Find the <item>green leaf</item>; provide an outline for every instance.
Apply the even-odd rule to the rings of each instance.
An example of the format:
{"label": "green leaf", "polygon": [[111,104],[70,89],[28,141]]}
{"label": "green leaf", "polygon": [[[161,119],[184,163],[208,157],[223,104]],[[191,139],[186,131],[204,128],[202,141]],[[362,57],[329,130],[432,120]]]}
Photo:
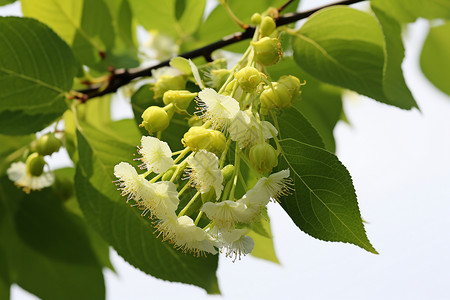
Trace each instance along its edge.
{"label": "green leaf", "polygon": [[380,8],[383,8],[384,12],[388,12],[397,19],[402,22],[413,22],[419,17],[430,19],[437,19],[439,18],[450,19],[450,2],[446,0],[394,0],[396,1],[388,0],[371,0],[371,6],[375,5]]}
{"label": "green leaf", "polygon": [[184,254],[174,249],[172,245],[163,242],[154,233],[151,220],[141,216],[141,211],[126,204],[126,200],[121,196],[112,182],[114,180],[113,171],[114,165],[123,160],[130,161],[136,145],[128,145],[105,134],[97,132],[82,124],[81,131],[77,132],[80,161],[76,176],[76,191],[80,206],[87,220],[100,234],[107,242],[113,246],[122,257],[130,263],[148,274],[162,279],[193,284],[202,287],[209,293],[219,293],[216,275],[217,256],[210,255],[206,258],[196,258],[189,254]]}
{"label": "green leaf", "polygon": [[[190,47],[196,48],[221,39],[226,36],[236,32],[241,32],[242,28],[234,22],[223,5],[219,4],[208,16],[204,23],[202,23],[196,35],[199,41],[199,44],[194,44]],[[250,25],[251,16],[255,13],[261,13],[265,11],[270,7],[280,7],[287,1],[283,0],[254,0],[250,1],[232,0],[228,0],[227,2],[234,14],[243,22]],[[245,41],[223,48],[227,50],[237,52],[243,52],[249,45],[249,41]],[[296,0],[284,10],[284,13],[296,11],[300,1]],[[210,29],[214,27],[214,31]]]}
{"label": "green leaf", "polygon": [[[6,209],[6,217],[0,227],[0,233],[2,237],[0,241],[0,248],[4,248],[9,265],[12,282],[16,283],[26,290],[43,299],[55,300],[60,299],[105,299],[105,291],[102,271],[99,263],[81,257],[77,263],[59,259],[53,258],[54,251],[47,252],[37,251],[22,239],[17,230],[16,226],[17,222],[27,220],[20,220],[14,221],[14,216],[20,213],[19,209],[23,209],[27,204],[42,205],[41,200],[53,202],[48,198],[43,198],[39,196],[49,195],[50,191],[47,189],[42,192],[33,192],[34,195],[28,195],[16,188],[8,178],[5,176],[0,179],[0,201],[2,209]],[[60,229],[50,228],[49,236]],[[58,242],[53,239],[47,249]],[[46,208],[50,213],[55,207],[51,206]],[[27,228],[33,231],[34,228]]]}
{"label": "green leaf", "polygon": [[280,131],[279,133],[281,139],[290,138],[300,141],[309,145],[313,145],[317,147],[324,148],[323,142],[320,136],[315,129],[311,124],[300,112],[297,108],[291,106],[291,108],[284,110],[280,116],[277,119]]}
{"label": "green leaf", "polygon": [[0,299],[4,299],[6,300],[10,298],[10,288],[11,282],[9,272],[9,264],[7,260],[6,254],[0,244]]}
{"label": "green leaf", "polygon": [[[391,66],[385,68],[385,63],[389,63],[389,59],[385,59],[385,50],[389,54],[395,53],[395,49],[399,49],[398,43],[385,49],[385,41],[381,30],[375,18],[363,12],[346,7],[332,7],[316,12],[295,34],[295,39],[293,43],[294,59],[301,68],[319,80],[350,89],[384,103],[396,106],[405,109],[410,109],[418,106],[406,90],[399,66],[400,55],[395,54]],[[401,86],[402,93],[396,93],[393,89],[394,84]],[[387,79],[394,79],[396,82],[388,82]]]}
{"label": "green leaf", "polygon": [[202,19],[206,1],[204,0],[177,0],[157,1],[135,0],[129,0],[130,5],[133,12],[140,24],[144,26],[148,30],[157,30],[167,35],[184,38],[194,33],[197,29]]}
{"label": "green leaf", "polygon": [[[76,70],[76,62],[69,47],[49,28],[35,20],[26,18],[8,17],[0,17],[0,24],[0,73],[0,112],[6,111],[34,115],[30,118],[44,118],[47,122],[41,122],[40,127],[47,124],[50,116],[40,116],[61,114],[67,107],[64,100],[67,92],[71,89]],[[12,132],[17,124],[8,124]],[[12,117],[8,120],[13,121],[20,118]],[[32,123],[32,120],[27,120]]]}
{"label": "green leaf", "polygon": [[421,55],[420,62],[421,68],[426,77],[438,88],[442,91],[450,95],[450,86],[449,82],[450,74],[450,59],[449,55],[450,51],[450,22],[447,22],[439,26],[431,27],[428,35],[424,43]]}
{"label": "green leaf", "polygon": [[15,2],[17,0],[0,0],[0,6],[11,4]]}
{"label": "green leaf", "polygon": [[104,54],[108,60],[110,52],[114,45],[114,28],[112,24],[111,16],[108,8],[103,0],[44,0],[40,1],[28,0],[21,0],[23,15],[35,18],[45,23],[49,26],[71,46],[76,56],[80,63],[105,70],[109,63],[107,60],[103,65],[99,65]]}
{"label": "green leaf", "polygon": [[346,169],[335,155],[323,149],[290,139],[280,141],[283,150],[281,161],[278,168],[280,170],[290,168],[295,191],[292,195],[281,199],[281,205],[300,229],[306,233],[316,238],[327,241],[337,241],[351,243],[373,253],[378,253],[371,244],[366,235],[359,210],[355,192],[350,175]]}
{"label": "green leaf", "polygon": [[[333,131],[343,112],[342,101],[342,92],[340,88],[321,82],[312,77],[302,70],[299,66],[295,64],[292,57],[286,57],[276,65],[266,68],[273,80],[277,80],[283,75],[289,74],[298,77],[302,82],[305,81],[306,83],[301,89],[301,96],[299,100],[294,101],[294,107],[298,109],[311,123],[318,132],[322,138],[326,149],[331,152],[335,152],[335,141]],[[299,138],[291,137],[297,140]],[[320,145],[315,145],[320,147]]]}
{"label": "green leaf", "polygon": [[273,238],[272,240],[270,221],[269,217],[267,215],[260,220],[260,224],[265,232],[263,234],[259,231],[254,229],[247,234],[253,239],[255,245],[253,250],[251,253],[252,256],[256,257],[273,262],[279,264],[279,261],[276,255],[274,247]]}
{"label": "green leaf", "polygon": [[404,48],[401,33],[402,29],[399,23],[389,15],[389,11],[386,11],[384,7],[381,7],[373,2],[371,6],[381,26],[385,43],[385,58],[383,72],[383,80],[382,82],[385,94],[391,99],[403,99],[402,101],[413,104],[417,107],[417,106],[413,97],[405,82],[403,75],[401,66],[404,58]]}
{"label": "green leaf", "polygon": [[28,114],[24,111],[14,111],[6,110],[0,112],[0,134],[15,135],[22,135],[34,133],[43,129],[48,126],[61,116],[61,113],[54,113],[48,114],[42,113],[34,115],[35,114]]}

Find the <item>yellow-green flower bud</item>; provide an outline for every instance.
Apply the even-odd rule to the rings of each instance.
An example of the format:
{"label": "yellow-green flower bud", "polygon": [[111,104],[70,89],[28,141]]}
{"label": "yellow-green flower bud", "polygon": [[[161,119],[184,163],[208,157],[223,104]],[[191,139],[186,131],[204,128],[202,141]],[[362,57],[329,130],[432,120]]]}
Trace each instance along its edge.
{"label": "yellow-green flower bud", "polygon": [[45,167],[45,162],[43,156],[36,152],[30,154],[27,159],[26,162],[26,170],[30,175],[38,177],[39,176],[43,173],[44,165]]}
{"label": "yellow-green flower bud", "polygon": [[232,177],[235,171],[235,166],[230,164],[226,166],[221,170],[223,177],[223,184],[225,185]]}
{"label": "yellow-green flower bud", "polygon": [[262,19],[260,14],[258,13],[254,13],[251,18],[251,23],[256,26],[257,25],[259,25],[260,24]]}
{"label": "yellow-green flower bud", "polygon": [[253,92],[262,80],[262,76],[259,71],[255,68],[254,67],[246,66],[235,74],[235,77],[239,84],[242,89],[247,92]]}
{"label": "yellow-green flower bud", "polygon": [[218,154],[222,153],[225,148],[226,142],[225,137],[222,132],[215,130],[210,129],[206,129],[202,127],[191,127],[184,135],[182,142],[185,147],[189,147],[195,151],[202,149],[206,150],[213,153]]}
{"label": "yellow-green flower bud", "polygon": [[[161,181],[170,181],[174,173],[177,168],[177,166],[173,166],[167,170],[162,177]],[[181,171],[180,173],[182,173]]]}
{"label": "yellow-green flower bud", "polygon": [[262,174],[271,172],[274,167],[278,165],[277,153],[275,149],[271,145],[267,143],[262,143],[252,146],[249,152],[249,159],[252,165],[256,171]]}
{"label": "yellow-green flower bud", "polygon": [[226,69],[218,69],[214,70],[211,70],[212,86],[217,89],[220,89],[222,86],[226,81],[230,74],[230,70]]}
{"label": "yellow-green flower bud", "polygon": [[60,148],[62,144],[60,140],[58,138],[57,139],[53,133],[48,133],[44,135],[38,140],[38,141],[36,145],[36,149],[39,154],[44,156],[46,155],[50,155],[55,152],[57,152]]}
{"label": "yellow-green flower bud", "polygon": [[263,38],[256,42],[251,42],[254,48],[255,54],[256,59],[262,64],[267,66],[277,64],[283,54],[281,47],[280,41],[276,38],[263,37]]}
{"label": "yellow-green flower bud", "polygon": [[170,122],[170,118],[166,111],[162,108],[158,106],[150,106],[143,112],[142,117],[143,120],[139,127],[143,127],[151,134],[154,132],[162,131],[166,129]]}
{"label": "yellow-green flower bud", "polygon": [[273,18],[269,16],[267,16],[262,20],[261,24],[260,31],[261,36],[266,37],[264,36],[268,36],[272,34],[276,28],[276,24]]}
{"label": "yellow-green flower bud", "polygon": [[286,86],[278,83],[279,82],[272,82],[272,88],[268,87],[262,92],[260,96],[261,108],[261,113],[266,115],[268,111],[272,109],[280,109],[290,107],[292,104],[292,98],[291,94]]}
{"label": "yellow-green flower bud", "polygon": [[158,78],[158,79],[153,88],[154,94],[154,98],[161,98],[167,90],[180,90],[185,88],[186,83],[186,79],[184,76],[180,75],[176,76],[167,75],[163,75]]}
{"label": "yellow-green flower bud", "polygon": [[189,106],[191,102],[197,95],[197,93],[191,93],[190,91],[184,90],[170,90],[165,92],[163,97],[163,101],[165,105],[168,105],[172,103],[175,107],[177,109],[181,111],[185,111]]}
{"label": "yellow-green flower bud", "polygon": [[238,99],[240,99],[243,93],[242,87],[241,89],[236,79],[234,79],[228,83],[223,94],[226,95],[230,95],[234,92],[232,91],[235,90],[233,97],[233,98]]}
{"label": "yellow-green flower bud", "polygon": [[299,93],[301,85],[300,80],[296,77],[291,75],[285,76],[287,75],[283,75],[278,81],[278,83],[283,85],[287,87],[293,99],[298,93]]}

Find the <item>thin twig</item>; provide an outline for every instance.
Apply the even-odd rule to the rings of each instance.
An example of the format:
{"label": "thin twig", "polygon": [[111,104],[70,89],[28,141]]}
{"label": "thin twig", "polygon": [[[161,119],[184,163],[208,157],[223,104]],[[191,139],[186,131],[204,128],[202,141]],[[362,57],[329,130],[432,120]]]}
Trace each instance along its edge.
{"label": "thin twig", "polygon": [[279,8],[278,7],[278,12],[281,13],[285,8],[286,10],[286,7],[290,5],[294,0],[288,0],[288,1]]}
{"label": "thin twig", "polygon": [[[93,85],[86,89],[76,91],[74,98],[84,101],[93,98],[115,92],[121,87],[129,83],[133,80],[141,77],[152,76],[151,71],[169,65],[170,60],[166,60],[148,68],[118,69],[112,72],[108,85],[104,87],[105,83]],[[225,37],[220,40],[195,50],[179,54],[179,56],[189,59],[200,57],[205,57],[208,61],[213,51],[217,50],[236,43],[243,40],[249,39],[253,36],[255,29],[254,27],[249,27],[244,30]],[[306,18],[321,9],[338,5],[348,5],[364,1],[366,0],[346,0],[336,2],[316,8],[302,12],[290,13],[285,14],[279,17],[276,21],[277,26],[283,26]],[[291,2],[289,1],[283,6],[286,6]]]}

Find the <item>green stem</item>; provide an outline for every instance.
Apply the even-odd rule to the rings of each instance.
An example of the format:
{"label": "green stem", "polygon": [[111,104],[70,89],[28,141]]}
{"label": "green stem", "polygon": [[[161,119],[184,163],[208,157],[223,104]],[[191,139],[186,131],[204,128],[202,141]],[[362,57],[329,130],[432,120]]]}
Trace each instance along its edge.
{"label": "green stem", "polygon": [[180,212],[178,215],[178,218],[184,215],[190,206],[194,203],[196,199],[201,193],[199,192],[197,192],[194,196],[189,202]]}
{"label": "green stem", "polygon": [[238,143],[236,143],[235,156],[235,169],[234,176],[232,182],[232,187],[230,193],[230,199],[234,199],[234,195],[237,184],[238,175],[240,172],[240,154],[239,156],[240,150],[238,146]]}
{"label": "green stem", "polygon": [[222,154],[221,155],[220,160],[219,167],[221,170],[224,166],[226,158],[227,153],[231,143],[231,138],[229,137],[226,144],[225,148]]}
{"label": "green stem", "polygon": [[190,186],[190,182],[187,182],[179,192],[178,195],[179,198]]}
{"label": "green stem", "polygon": [[203,211],[200,211],[194,222],[195,225],[197,225],[201,218],[203,214]]}

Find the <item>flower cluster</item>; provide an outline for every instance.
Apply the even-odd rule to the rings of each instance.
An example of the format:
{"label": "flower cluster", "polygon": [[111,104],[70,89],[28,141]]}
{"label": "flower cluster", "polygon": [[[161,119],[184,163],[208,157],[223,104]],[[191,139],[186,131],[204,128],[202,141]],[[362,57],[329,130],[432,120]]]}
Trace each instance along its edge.
{"label": "flower cluster", "polygon": [[[268,16],[260,19],[250,46],[236,66],[229,70],[224,68],[222,62],[213,62],[199,68],[191,61],[180,58],[171,61],[172,69],[165,69],[164,75],[159,74],[152,87],[155,99],[162,99],[165,106],[149,106],[142,115],[142,124],[152,136],[143,136],[138,151],[141,163],[139,167],[146,172],[139,174],[133,166],[124,162],[117,164],[114,169],[117,184],[123,196],[153,220],[153,224],[162,240],[173,244],[175,248],[198,255],[216,254],[219,250],[235,260],[251,252],[254,246],[253,240],[248,236],[252,223],[260,220],[270,200],[278,200],[291,189],[289,169],[274,172],[281,150],[278,142],[277,111],[290,107],[300,93],[300,80],[293,76],[283,76],[273,83],[265,72],[265,66],[277,63],[283,55],[273,19]],[[190,114],[189,128],[182,138],[183,149],[173,152],[168,144],[160,139],[162,131],[167,130],[175,113]],[[195,82],[199,88],[193,91],[185,90],[187,81]],[[249,187],[249,176],[259,178],[255,184]],[[190,113],[195,107],[196,113]]]}

